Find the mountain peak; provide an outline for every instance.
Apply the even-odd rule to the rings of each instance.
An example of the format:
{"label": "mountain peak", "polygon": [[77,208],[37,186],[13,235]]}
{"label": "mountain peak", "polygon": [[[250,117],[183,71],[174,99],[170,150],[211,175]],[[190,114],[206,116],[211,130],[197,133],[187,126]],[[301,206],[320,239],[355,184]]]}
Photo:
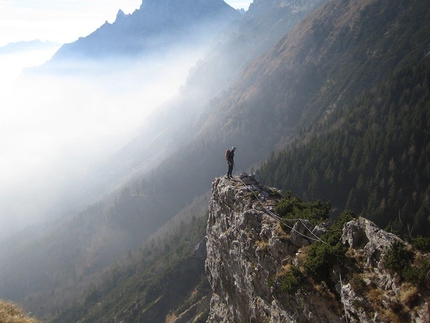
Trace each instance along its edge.
{"label": "mountain peak", "polygon": [[176,45],[185,43],[190,44],[198,44],[209,39],[229,22],[240,17],[240,13],[228,5],[222,0],[190,0],[182,1],[162,0],[158,1],[152,0],[143,0],[140,8],[127,16],[120,8],[113,24],[106,23],[89,35],[69,44],[65,44],[56,54],[53,58],[54,61],[65,59],[88,58],[102,58],[138,55],[151,52],[165,50]]}
{"label": "mountain peak", "polygon": [[122,9],[119,9],[117,14],[116,17],[116,21],[117,21],[125,17],[126,17],[126,16]]}

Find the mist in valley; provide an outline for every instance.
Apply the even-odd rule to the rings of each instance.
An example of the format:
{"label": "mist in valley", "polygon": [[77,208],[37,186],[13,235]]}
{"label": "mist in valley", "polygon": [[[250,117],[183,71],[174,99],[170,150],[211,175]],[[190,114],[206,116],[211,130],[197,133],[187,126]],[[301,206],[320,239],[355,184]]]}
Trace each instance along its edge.
{"label": "mist in valley", "polygon": [[[207,106],[207,101],[225,85],[222,81],[209,77],[214,68],[200,69],[208,55],[223,39],[216,31],[231,19],[236,19],[241,14],[227,8],[229,18],[217,24],[212,17],[201,19],[178,32],[177,28],[139,39],[139,45],[132,42],[141,36],[124,37],[128,31],[126,21],[132,21],[139,27],[138,14],[118,14],[115,22],[105,24],[88,36],[82,35],[75,42],[37,50],[28,41],[18,45],[20,51],[0,52],[1,86],[0,98],[2,114],[0,121],[0,257],[1,298],[21,303],[29,311],[40,317],[50,317],[60,308],[68,306],[92,283],[101,281],[100,273],[127,254],[139,248],[162,226],[184,207],[192,207],[175,188],[166,190],[166,185],[178,183],[182,177],[166,175],[173,167],[168,164],[156,173],[151,171],[189,141],[198,129],[192,125]],[[198,202],[200,215],[205,213],[207,204],[203,198]],[[120,36],[111,38],[103,32],[116,28]],[[141,52],[128,50],[148,42],[153,44],[156,38],[156,46],[140,46]],[[215,71],[222,75],[226,67],[222,64]],[[124,40],[123,46],[115,46],[118,39]],[[187,188],[197,192],[197,184]],[[110,51],[103,46],[111,42]],[[93,55],[92,49],[100,50]]]}
{"label": "mist in valley", "polygon": [[133,138],[144,125],[145,119],[160,105],[178,92],[180,85],[184,83],[190,69],[203,54],[203,47],[182,48],[158,55],[148,55],[137,58],[110,60],[96,63],[92,61],[79,61],[79,67],[67,62],[62,62],[68,67],[64,70],[58,69],[55,73],[47,72],[42,69],[28,67],[41,65],[53,55],[57,49],[22,52],[0,56],[0,64],[3,72],[0,81],[2,118],[0,122],[0,153],[0,241],[29,225],[57,217],[73,209],[78,201],[93,190],[99,189],[97,167]]}

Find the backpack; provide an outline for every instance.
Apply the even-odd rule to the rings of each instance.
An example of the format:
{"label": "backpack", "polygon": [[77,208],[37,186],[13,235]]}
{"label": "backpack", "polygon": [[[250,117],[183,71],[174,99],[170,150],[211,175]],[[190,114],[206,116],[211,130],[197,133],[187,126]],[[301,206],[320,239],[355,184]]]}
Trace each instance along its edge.
{"label": "backpack", "polygon": [[228,160],[230,154],[230,150],[228,148],[225,152],[225,159]]}

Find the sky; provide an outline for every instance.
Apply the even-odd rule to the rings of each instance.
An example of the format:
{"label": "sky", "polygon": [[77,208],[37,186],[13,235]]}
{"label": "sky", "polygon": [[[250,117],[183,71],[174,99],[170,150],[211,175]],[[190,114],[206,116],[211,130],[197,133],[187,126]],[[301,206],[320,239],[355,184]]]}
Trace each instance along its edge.
{"label": "sky", "polygon": [[[64,43],[71,42],[80,37],[86,36],[99,27],[106,21],[112,23],[115,19],[118,10],[121,9],[127,14],[132,12],[140,7],[142,0],[32,0],[0,0],[0,47],[12,42],[39,39],[43,41],[48,41]],[[230,0],[226,2],[235,8],[242,8],[247,9],[252,1],[246,0]]]}
{"label": "sky", "polygon": [[[55,47],[43,50],[36,50],[0,55],[0,242],[6,233],[10,234],[40,220],[39,216],[47,212],[54,201],[60,199],[60,189],[75,179],[86,179],[91,168],[132,138],[133,132],[151,111],[173,96],[184,83],[190,68],[203,56],[203,49],[186,49],[172,57],[161,60],[155,57],[148,61],[142,62],[130,69],[121,67],[102,76],[93,78],[77,77],[30,76],[22,74],[23,68],[41,65],[52,57],[62,44],[74,41],[91,33],[107,21],[113,23],[119,8],[128,14],[139,8],[142,0],[0,0],[0,47],[13,42],[39,40],[59,43]],[[249,1],[235,0],[228,3],[235,8],[249,8]]]}

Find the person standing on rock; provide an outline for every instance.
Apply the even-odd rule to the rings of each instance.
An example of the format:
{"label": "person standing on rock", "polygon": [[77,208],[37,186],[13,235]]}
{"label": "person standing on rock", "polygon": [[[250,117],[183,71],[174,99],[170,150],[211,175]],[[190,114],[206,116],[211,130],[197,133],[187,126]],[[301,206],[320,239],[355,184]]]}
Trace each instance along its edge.
{"label": "person standing on rock", "polygon": [[232,178],[233,177],[232,174],[234,163],[234,153],[236,149],[237,148],[233,146],[231,149],[226,151],[226,157],[228,165],[228,169],[227,176],[228,178]]}

